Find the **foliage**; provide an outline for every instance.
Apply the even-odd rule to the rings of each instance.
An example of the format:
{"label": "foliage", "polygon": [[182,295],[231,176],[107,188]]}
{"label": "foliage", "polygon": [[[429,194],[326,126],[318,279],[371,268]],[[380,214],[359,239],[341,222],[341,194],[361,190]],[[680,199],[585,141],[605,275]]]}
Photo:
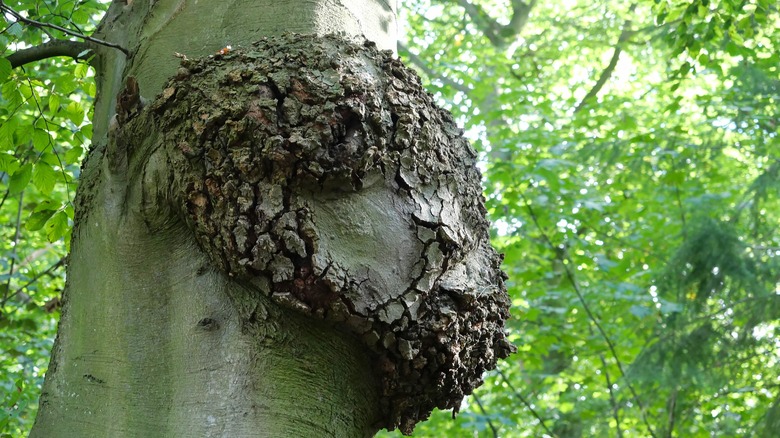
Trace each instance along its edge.
{"label": "foliage", "polygon": [[458,117],[484,158],[486,195],[495,226],[495,242],[503,249],[514,305],[511,335],[521,351],[494,372],[454,423],[440,414],[418,429],[418,436],[508,436],[777,436],[779,393],[777,323],[780,312],[778,197],[780,158],[778,132],[780,15],[774,2],[765,1],[548,2],[439,0],[417,0],[406,4],[408,43],[401,53],[417,66],[443,104]]}
{"label": "foliage", "polygon": [[[13,69],[5,57],[16,51],[57,38],[65,39],[63,34],[53,29],[42,29],[17,23],[6,13],[0,36],[0,369],[4,370],[0,378],[0,436],[23,436],[29,429],[37,411],[39,394],[55,333],[60,294],[64,284],[64,264],[73,216],[72,204],[81,161],[91,136],[90,109],[95,90],[92,71],[87,64],[54,58]],[[9,7],[29,18],[89,33],[95,28],[97,15],[105,6],[96,2],[47,2],[35,0],[4,2]]]}
{"label": "foliage", "polygon": [[[780,423],[780,348],[776,335],[780,310],[780,237],[778,230],[780,175],[779,105],[780,99],[780,13],[770,0],[615,1],[409,0],[402,8],[406,37],[399,54],[418,69],[438,99],[456,115],[482,156],[488,207],[495,225],[494,240],[504,253],[514,307],[509,332],[521,351],[503,363],[467,401],[455,421],[441,411],[417,428],[415,436],[724,436],[777,436]],[[88,111],[95,90],[88,64],[53,58],[15,69],[0,59],[0,369],[1,431],[18,437],[30,428],[54,330],[56,301],[63,284],[63,266],[79,164],[91,136]],[[25,0],[3,3],[30,18],[90,34],[105,5],[95,0],[50,2]],[[65,35],[55,30],[15,23],[9,18],[0,37],[1,56]]]}

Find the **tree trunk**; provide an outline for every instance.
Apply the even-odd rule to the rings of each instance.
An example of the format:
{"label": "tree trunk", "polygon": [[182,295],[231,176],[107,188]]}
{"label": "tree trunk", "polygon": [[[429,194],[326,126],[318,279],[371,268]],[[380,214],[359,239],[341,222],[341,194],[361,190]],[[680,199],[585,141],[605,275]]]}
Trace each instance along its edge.
{"label": "tree trunk", "polygon": [[[482,372],[512,350],[502,331],[508,304],[496,253],[490,248],[473,154],[447,114],[435,108],[414,77],[387,53],[343,39],[363,34],[385,49],[394,47],[394,10],[381,0],[358,7],[335,1],[165,1],[113,3],[97,35],[132,50],[131,58],[107,48],[99,54],[94,146],[81,173],[62,316],[32,436],[370,436],[381,427],[400,427],[406,434],[435,407],[454,408],[480,381]],[[339,30],[343,36],[314,38],[290,35],[252,44],[263,36],[295,31],[322,35]]]}

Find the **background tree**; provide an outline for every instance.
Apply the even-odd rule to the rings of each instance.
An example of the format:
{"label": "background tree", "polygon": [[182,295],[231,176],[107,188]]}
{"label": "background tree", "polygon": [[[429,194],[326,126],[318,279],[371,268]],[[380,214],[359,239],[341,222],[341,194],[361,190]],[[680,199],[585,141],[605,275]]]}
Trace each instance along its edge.
{"label": "background tree", "polygon": [[[406,40],[400,54],[421,70],[429,87],[455,115],[482,152],[490,210],[495,223],[494,240],[503,249],[514,308],[510,339],[521,348],[464,406],[456,422],[444,413],[418,427],[416,435],[557,436],[775,436],[778,429],[777,345],[778,293],[778,105],[778,8],[770,1],[609,2],[404,1]],[[79,123],[62,130],[54,147],[80,155],[78,142],[90,128],[83,124],[74,87],[89,80],[90,69],[68,70],[47,63],[28,78],[17,70],[4,76],[3,109],[17,120],[22,141],[6,147],[6,200],[0,209],[3,224],[6,280],[2,341],[5,363],[6,427],[25,431],[34,415],[34,403],[53,322],[41,307],[61,286],[57,252],[37,252],[46,245],[44,236],[17,226],[21,205],[33,208],[46,172],[17,158],[45,137],[26,127],[41,123],[48,104],[60,114],[73,114]],[[51,203],[32,213],[52,240],[68,229],[60,225],[69,213],[63,184],[53,184]],[[30,4],[48,22],[89,27],[95,4],[69,4],[53,11]],[[3,41],[42,41],[34,28],[10,24]],[[20,201],[19,183],[32,179],[33,185]],[[65,164],[65,174],[78,175],[75,165]],[[37,162],[56,162],[44,151]]]}

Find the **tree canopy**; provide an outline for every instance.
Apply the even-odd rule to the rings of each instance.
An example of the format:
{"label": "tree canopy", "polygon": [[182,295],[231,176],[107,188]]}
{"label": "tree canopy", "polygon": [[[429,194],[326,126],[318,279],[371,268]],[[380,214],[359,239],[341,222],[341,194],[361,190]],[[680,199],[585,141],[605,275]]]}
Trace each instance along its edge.
{"label": "tree canopy", "polygon": [[[411,0],[402,3],[401,59],[418,70],[428,88],[455,116],[480,154],[494,243],[503,254],[513,306],[508,336],[520,351],[506,360],[466,402],[456,420],[441,411],[416,428],[415,436],[577,437],[582,436],[776,436],[780,428],[780,344],[776,333],[780,316],[780,107],[780,10],[771,0],[603,1],[470,0]],[[89,148],[91,103],[95,93],[88,44],[58,45],[61,57],[21,64],[30,48],[60,40],[83,41],[72,34],[90,35],[106,6],[102,1],[0,1],[5,20],[0,39],[0,358],[2,403],[0,433],[21,436],[31,428],[55,330],[80,162]]]}

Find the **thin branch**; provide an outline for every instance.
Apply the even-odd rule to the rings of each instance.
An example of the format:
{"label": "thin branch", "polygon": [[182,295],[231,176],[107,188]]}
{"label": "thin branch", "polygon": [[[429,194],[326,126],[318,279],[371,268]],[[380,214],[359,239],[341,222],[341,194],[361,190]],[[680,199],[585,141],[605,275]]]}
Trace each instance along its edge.
{"label": "thin branch", "polygon": [[27,24],[45,31],[46,28],[57,30],[71,36],[100,45],[117,49],[124,53],[126,56],[130,56],[129,50],[117,44],[109,42],[88,36],[51,23],[46,23],[24,17],[19,13],[5,4],[2,0],[0,0],[0,11],[4,12],[12,16],[19,22]]}
{"label": "thin branch", "polygon": [[499,436],[498,431],[489,417],[489,416],[479,398],[476,394],[473,394],[474,399],[483,415],[484,415],[491,430],[494,438],[498,438]]}
{"label": "thin branch", "polygon": [[472,90],[468,87],[455,81],[452,79],[441,75],[428,66],[426,62],[422,60],[419,56],[410,51],[403,43],[398,43],[398,48],[408,53],[408,58],[412,64],[424,72],[430,78],[439,80],[446,85],[456,90],[466,94],[470,93]]}
{"label": "thin branch", "polygon": [[[622,27],[621,33],[614,48],[613,54],[607,67],[602,72],[596,83],[587,94],[579,103],[575,108],[574,113],[578,113],[589,101],[596,97],[611,76],[615,69],[619,60],[620,55],[622,51],[623,44],[629,40],[636,32],[630,29],[632,22],[630,19],[626,19]],[[634,11],[637,4],[633,4],[629,10],[630,13]]]}
{"label": "thin branch", "polygon": [[641,416],[649,433],[653,438],[657,437],[646,415],[645,409],[635,389],[628,379],[618,355],[614,344],[590,308],[582,293],[571,269],[573,262],[565,252],[558,249],[544,230],[539,223],[536,214],[524,194],[520,193],[532,221],[539,231],[551,250],[555,253],[557,258],[561,261],[566,277],[573,289],[588,318],[596,328],[600,335],[604,340],[616,364],[622,378],[626,380],[626,385],[631,393],[634,400],[639,407]]}
{"label": "thin branch", "polygon": [[668,403],[667,401],[668,421],[666,434],[666,438],[672,438],[675,425],[675,412],[677,400],[677,385],[675,385],[675,388],[669,398]]}
{"label": "thin branch", "polygon": [[[7,200],[10,193],[10,188],[8,189],[6,189],[5,193],[4,193],[2,198],[0,198],[0,207],[1,209],[5,202]],[[2,172],[2,173],[6,173],[7,174],[6,172]]]}
{"label": "thin branch", "polygon": [[543,418],[537,413],[533,407],[525,398],[521,393],[517,391],[510,381],[503,372],[503,371],[497,368],[497,371],[512,392],[531,413],[539,422],[542,427],[546,432],[546,433],[552,437],[556,436],[547,426]]}
{"label": "thin branch", "polygon": [[12,293],[7,296],[0,304],[0,308],[4,307],[10,299],[11,299],[15,296],[23,293],[23,291],[44,276],[52,273],[56,269],[64,265],[68,257],[63,257],[44,271],[41,272],[35,276],[26,283],[18,288]]}
{"label": "thin branch", "polygon": [[69,57],[75,60],[86,60],[94,55],[94,44],[88,42],[63,40],[54,40],[40,45],[18,51],[5,58],[11,62],[11,67],[16,68],[29,63],[49,58],[63,56]]}
{"label": "thin branch", "polygon": [[687,240],[687,229],[685,209],[682,202],[679,185],[675,183],[674,187],[674,191],[682,227],[682,236],[684,241]]}
{"label": "thin branch", "polygon": [[623,435],[621,427],[621,422],[619,414],[620,407],[615,396],[610,376],[608,371],[608,367],[605,359],[603,355],[599,352],[598,356],[604,368],[604,374],[610,399],[611,404],[613,409],[613,416],[616,422],[616,433],[618,438],[622,438]]}

